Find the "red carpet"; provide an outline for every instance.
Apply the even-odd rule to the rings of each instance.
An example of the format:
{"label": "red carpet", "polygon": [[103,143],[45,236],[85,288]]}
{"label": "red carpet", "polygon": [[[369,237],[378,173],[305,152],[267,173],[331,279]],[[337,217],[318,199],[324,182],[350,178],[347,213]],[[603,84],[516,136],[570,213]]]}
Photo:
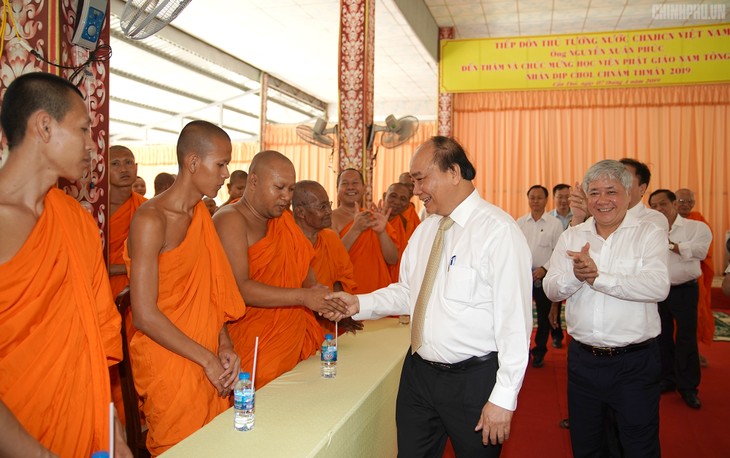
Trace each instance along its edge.
{"label": "red carpet", "polygon": [[[730,342],[715,342],[710,346],[700,346],[700,352],[708,358],[709,366],[702,369],[702,380],[699,390],[699,396],[703,404],[701,409],[696,411],[687,407],[677,393],[670,393],[662,396],[660,408],[660,436],[663,458],[682,457],[730,457],[730,434],[727,430],[730,417],[730,394],[727,389],[730,378]],[[502,457],[513,458],[537,457],[546,458],[572,457],[569,431],[559,428],[559,421],[567,416],[567,370],[566,345],[561,349],[549,348],[544,367],[539,369],[529,367],[520,393],[517,410],[514,416],[511,437],[504,447]]]}

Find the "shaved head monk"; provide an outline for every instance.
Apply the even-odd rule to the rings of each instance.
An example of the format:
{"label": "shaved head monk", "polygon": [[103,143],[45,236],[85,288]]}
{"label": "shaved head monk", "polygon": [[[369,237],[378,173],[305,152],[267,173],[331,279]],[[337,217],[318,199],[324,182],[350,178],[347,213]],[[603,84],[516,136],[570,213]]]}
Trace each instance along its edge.
{"label": "shaved head monk", "polygon": [[227,201],[220,206],[225,206],[235,201],[240,199],[243,195],[244,191],[246,187],[248,176],[247,172],[240,170],[236,170],[232,172],[227,186],[229,197]]}
{"label": "shaved head monk", "polygon": [[[110,148],[108,164],[109,170],[109,205],[110,211],[109,234],[109,273],[112,296],[116,297],[129,283],[126,267],[123,256],[124,244],[128,236],[131,220],[138,207],[147,200],[132,189],[137,177],[137,166],[133,152],[125,146],[115,145]],[[110,370],[113,400],[123,423],[125,422],[124,407],[118,370],[117,366],[112,366]],[[128,340],[134,332],[131,317],[127,317],[126,323]]]}
{"label": "shaved head monk", "polygon": [[[55,187],[59,177],[78,181],[91,166],[91,153],[97,148],[91,137],[91,121],[84,100],[76,87],[60,77],[45,73],[28,73],[15,79],[4,94],[1,111],[1,124],[9,144],[9,155],[0,175],[0,328],[0,456],[40,456],[89,457],[94,451],[109,450],[109,421],[108,406],[111,399],[108,367],[122,358],[120,320],[112,298],[97,225],[79,203]],[[132,456],[122,437],[122,429],[117,420],[116,450],[119,456]]]}
{"label": "shaved head monk", "polygon": [[405,211],[410,207],[410,191],[409,187],[401,183],[392,183],[384,194],[385,208],[390,211],[389,223],[396,232],[396,245],[398,248],[398,263],[389,266],[392,282],[397,282],[399,277],[400,260],[409,239],[415,227],[411,227],[409,222],[405,216]]}
{"label": "shaved head monk", "polygon": [[132,190],[142,196],[145,196],[146,192],[146,183],[144,179],[140,176],[137,176],[137,177],[132,187]]}
{"label": "shaved head monk", "polygon": [[[357,286],[354,280],[353,267],[347,251],[338,235],[330,229],[331,224],[332,204],[325,189],[316,181],[304,180],[297,183],[294,190],[292,201],[293,215],[297,224],[314,248],[314,256],[311,266],[319,283],[326,286],[332,291],[344,291],[352,293],[357,291]],[[339,331],[362,329],[362,325],[347,317],[340,322]],[[334,323],[324,319],[319,319],[320,323],[327,332],[333,332],[335,328]]]}
{"label": "shaved head monk", "polygon": [[399,183],[403,184],[408,188],[409,194],[409,206],[404,210],[403,215],[407,222],[406,234],[409,239],[416,227],[420,224],[421,220],[413,202],[412,201],[414,194],[414,189],[415,185],[409,172],[404,172],[399,177]]}
{"label": "shaved head monk", "polygon": [[382,203],[378,208],[371,204],[369,209],[363,211],[361,207],[364,191],[364,181],[360,172],[354,169],[346,169],[341,172],[337,179],[339,207],[332,214],[332,229],[340,235],[353,263],[355,278],[360,293],[368,293],[392,283],[389,266],[398,264],[398,248],[396,244],[397,234],[388,221],[389,216]]}
{"label": "shaved head monk", "polygon": [[155,197],[171,187],[175,180],[175,176],[166,172],[162,172],[157,175],[154,180],[154,185]]}
{"label": "shaved head monk", "polygon": [[136,390],[142,400],[142,407],[149,429],[146,445],[153,456],[160,454],[206,424],[229,407],[228,396],[239,373],[240,360],[234,350],[226,329],[226,322],[238,319],[245,313],[245,307],[206,205],[202,200],[203,196],[215,196],[227,178],[232,146],[228,135],[219,127],[204,121],[193,121],[183,128],[177,143],[178,177],[166,192],[149,200],[138,209],[132,221],[127,247],[133,321],[137,331],[129,345]]}
{"label": "shaved head monk", "polygon": [[315,353],[325,336],[312,311],[322,312],[330,309],[324,298],[330,292],[325,288],[316,286],[316,278],[310,266],[314,253],[312,245],[296,225],[289,209],[296,181],[294,168],[290,160],[277,151],[264,151],[255,155],[250,165],[248,182],[242,198],[237,202],[222,208],[215,214],[214,222],[232,267],[241,293],[249,308],[244,318],[229,326],[232,340],[241,357],[244,370],[252,369],[255,338],[260,336],[255,385],[261,387]]}

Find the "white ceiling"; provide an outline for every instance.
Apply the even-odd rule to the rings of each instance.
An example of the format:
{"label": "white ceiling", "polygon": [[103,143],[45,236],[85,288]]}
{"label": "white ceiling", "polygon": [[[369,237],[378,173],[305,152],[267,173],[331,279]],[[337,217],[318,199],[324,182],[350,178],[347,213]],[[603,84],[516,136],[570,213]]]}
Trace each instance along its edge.
{"label": "white ceiling", "polygon": [[[223,125],[235,140],[253,140],[258,133],[259,83],[236,69],[235,61],[244,62],[293,86],[326,104],[330,122],[337,117],[339,17],[340,0],[193,0],[171,25],[155,36],[139,41],[126,40],[118,29],[118,14],[123,4],[121,0],[112,0],[112,38],[110,124],[112,141],[174,142],[182,125],[191,118],[207,119]],[[414,115],[423,120],[436,118],[438,64],[410,26],[397,4],[405,2],[423,2],[438,26],[454,26],[456,38],[469,38],[595,32],[706,24],[707,20],[657,20],[652,18],[652,5],[688,2],[653,0],[375,0],[375,119],[379,122],[392,112],[395,116]],[[285,94],[270,90],[269,121],[279,123],[311,123],[322,111]],[[693,4],[724,5],[730,14],[730,0],[692,0]]]}

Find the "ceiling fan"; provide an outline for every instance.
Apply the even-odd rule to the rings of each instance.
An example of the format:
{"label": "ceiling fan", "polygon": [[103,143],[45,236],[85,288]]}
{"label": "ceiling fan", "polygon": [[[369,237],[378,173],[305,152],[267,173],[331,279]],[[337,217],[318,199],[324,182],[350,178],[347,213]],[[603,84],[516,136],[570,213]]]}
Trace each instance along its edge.
{"label": "ceiling fan", "polygon": [[323,119],[318,117],[313,127],[306,125],[298,125],[296,128],[297,135],[303,140],[313,145],[323,148],[334,148],[335,141],[332,135],[337,136],[337,124],[330,128],[326,128],[327,122]]}
{"label": "ceiling fan", "polygon": [[124,8],[120,22],[124,35],[132,39],[144,39],[156,33],[176,18],[183,9],[189,4],[191,0],[128,0]]}
{"label": "ceiling fan", "polygon": [[419,122],[415,116],[405,116],[397,119],[391,114],[386,117],[385,121],[386,125],[382,126],[374,124],[370,131],[370,136],[368,144],[368,149],[373,147],[376,132],[382,132],[380,139],[380,144],[386,148],[394,148],[404,143],[414,136],[418,129]]}

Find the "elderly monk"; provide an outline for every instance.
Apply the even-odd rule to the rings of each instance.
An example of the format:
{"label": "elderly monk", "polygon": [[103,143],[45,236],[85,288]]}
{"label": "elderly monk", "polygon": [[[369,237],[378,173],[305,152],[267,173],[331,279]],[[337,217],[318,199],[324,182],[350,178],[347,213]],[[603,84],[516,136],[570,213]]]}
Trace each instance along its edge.
{"label": "elderly monk", "polygon": [[[345,291],[352,294],[358,290],[354,280],[352,263],[347,252],[338,235],[329,228],[331,224],[332,204],[324,188],[315,181],[304,180],[297,183],[295,187],[292,200],[293,214],[295,221],[304,234],[314,247],[314,255],[311,266],[319,283],[328,287],[330,291]],[[361,324],[353,321],[350,317],[340,321],[339,332],[354,331],[362,328]],[[323,318],[319,322],[327,333],[335,330],[334,323]]]}
{"label": "elderly monk", "polygon": [[[98,227],[90,215],[74,200],[55,187],[59,177],[77,181],[89,170],[95,145],[91,137],[91,121],[81,94],[76,87],[60,77],[45,73],[28,73],[15,79],[4,94],[1,111],[2,128],[8,141],[9,153],[5,166],[0,171],[0,335],[0,456],[89,457],[93,452],[109,449],[109,404],[111,400],[108,366],[122,360],[120,318],[114,305],[103,259]],[[122,429],[117,420],[116,456],[132,456],[122,437]]]}
{"label": "elderly monk", "polygon": [[[700,262],[702,275],[697,279],[699,288],[698,314],[697,337],[699,342],[709,345],[713,342],[715,327],[715,321],[711,309],[711,297],[712,283],[714,276],[714,270],[712,257],[713,247],[713,243],[711,243],[705,259]],[[693,211],[696,202],[694,192],[686,188],[681,188],[676,191],[677,203],[677,208],[678,212],[683,218],[702,222],[706,224],[710,227],[709,223],[699,211]],[[707,366],[707,359],[702,355],[700,355],[700,362],[702,366]]]}
{"label": "elderly monk", "polygon": [[[137,165],[132,151],[125,146],[115,145],[110,148],[109,155],[109,204],[110,208],[109,239],[109,273],[112,296],[116,297],[129,283],[126,267],[123,257],[124,244],[128,236],[131,220],[138,207],[147,200],[132,189],[137,177]],[[118,366],[111,366],[110,373],[113,400],[123,423],[125,423],[124,407],[118,370]],[[131,317],[127,317],[126,324],[126,333],[129,340],[134,332]]]}
{"label": "elderly monk", "polygon": [[245,171],[241,170],[236,170],[232,172],[227,187],[229,195],[229,199],[220,206],[222,207],[228,205],[240,199],[242,196],[246,187],[248,175]]}
{"label": "elderly monk", "polygon": [[384,194],[385,208],[390,211],[389,223],[396,232],[396,245],[398,248],[398,263],[394,265],[389,265],[389,269],[392,281],[397,283],[399,276],[400,260],[407,244],[408,240],[413,232],[410,228],[410,224],[405,215],[405,211],[410,207],[410,193],[409,189],[406,185],[399,183],[392,183]]}
{"label": "elderly monk", "polygon": [[290,370],[300,361],[314,355],[325,337],[312,311],[320,312],[329,308],[324,298],[328,293],[328,288],[316,287],[316,278],[310,266],[314,253],[313,247],[297,226],[289,209],[296,180],[294,167],[290,160],[277,151],[264,151],[255,155],[250,164],[248,182],[242,198],[237,202],[222,208],[215,215],[214,222],[233,270],[240,291],[249,308],[244,318],[230,325],[231,338],[242,359],[242,368],[252,370],[255,340],[258,335],[259,343],[255,385],[260,388],[281,374]]}
{"label": "elderly monk", "polygon": [[404,210],[403,215],[406,219],[408,223],[406,229],[406,233],[409,239],[416,227],[420,224],[421,220],[413,202],[412,201],[414,189],[415,185],[412,178],[408,172],[404,172],[399,177],[399,182],[407,187],[409,194],[409,206]]}
{"label": "elderly monk", "polygon": [[160,454],[206,424],[229,407],[228,396],[238,375],[240,364],[226,329],[226,322],[238,319],[245,313],[245,307],[209,213],[202,199],[203,195],[215,196],[227,177],[232,147],[228,135],[219,127],[204,121],[193,121],[183,128],[177,143],[178,177],[166,192],[149,200],[138,209],[132,221],[127,247],[133,321],[137,331],[130,343],[130,358],[136,387],[149,428],[147,446],[153,457]]}
{"label": "elderly monk", "polygon": [[339,234],[352,260],[356,282],[360,293],[368,293],[392,283],[389,266],[398,264],[397,234],[388,221],[389,214],[382,204],[377,208],[372,204],[368,210],[363,210],[360,206],[364,191],[364,181],[360,172],[354,169],[346,169],[341,172],[337,179],[339,207],[332,213],[332,229]]}

